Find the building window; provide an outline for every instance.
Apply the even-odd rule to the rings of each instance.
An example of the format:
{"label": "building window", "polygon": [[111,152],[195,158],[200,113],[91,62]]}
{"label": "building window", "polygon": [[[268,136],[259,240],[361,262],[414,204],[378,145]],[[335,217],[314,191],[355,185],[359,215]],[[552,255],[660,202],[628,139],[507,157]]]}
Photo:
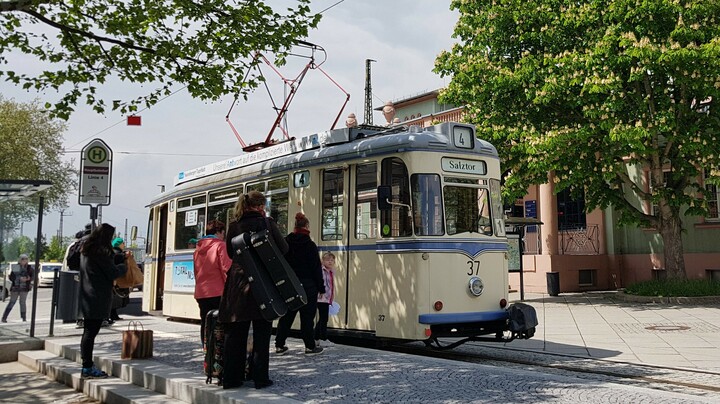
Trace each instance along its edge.
{"label": "building window", "polygon": [[557,194],[558,230],[579,230],[587,228],[584,196],[577,198],[573,197],[569,189],[565,189]]}
{"label": "building window", "polygon": [[[659,205],[652,200],[650,208],[649,214],[653,216],[659,216]],[[652,172],[648,170],[648,191],[652,196],[654,188],[652,176]],[[668,171],[663,171],[663,184],[667,184],[667,181],[669,173]]]}
{"label": "building window", "polygon": [[596,282],[596,269],[580,269],[579,272],[579,279],[578,286],[595,286]]}
{"label": "building window", "polygon": [[707,182],[707,172],[704,177],[705,191],[705,197],[707,198],[708,208],[708,212],[705,218],[708,221],[720,221],[720,196],[718,192],[718,186]]}

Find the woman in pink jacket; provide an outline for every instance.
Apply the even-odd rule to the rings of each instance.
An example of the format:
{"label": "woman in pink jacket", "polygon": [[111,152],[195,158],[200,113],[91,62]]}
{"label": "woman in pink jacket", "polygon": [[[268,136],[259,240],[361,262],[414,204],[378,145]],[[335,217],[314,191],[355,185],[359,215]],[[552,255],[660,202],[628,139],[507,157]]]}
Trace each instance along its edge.
{"label": "woman in pink jacket", "polygon": [[221,297],[223,293],[225,281],[227,277],[227,271],[230,267],[232,262],[228,256],[225,241],[225,223],[213,219],[206,225],[206,235],[199,240],[193,257],[194,263],[195,287],[194,297],[198,303],[200,309],[201,323],[201,339],[204,345],[204,336],[207,313],[219,308]]}

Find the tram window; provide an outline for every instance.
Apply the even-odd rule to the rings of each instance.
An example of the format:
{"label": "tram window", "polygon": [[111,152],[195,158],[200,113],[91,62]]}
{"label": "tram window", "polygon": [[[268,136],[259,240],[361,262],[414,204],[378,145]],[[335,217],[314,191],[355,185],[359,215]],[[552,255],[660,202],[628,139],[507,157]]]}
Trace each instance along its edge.
{"label": "tram window", "polygon": [[265,194],[267,201],[266,209],[270,217],[272,217],[277,223],[281,234],[288,234],[288,220],[289,200],[288,193],[289,181],[287,176],[268,181],[267,191]]}
{"label": "tram window", "polygon": [[177,204],[178,208],[175,217],[175,250],[190,249],[194,249],[198,239],[204,235],[204,231],[206,220],[206,211],[204,202],[205,198],[195,199],[204,201],[198,205],[189,205],[190,198],[179,200]]}
{"label": "tram window", "polygon": [[334,169],[328,169],[323,172],[322,211],[322,229],[321,236],[322,240],[341,240],[343,232],[343,213],[344,191],[344,171],[341,167]]}
{"label": "tram window", "polygon": [[491,213],[494,218],[494,224],[495,234],[498,236],[505,236],[505,224],[503,216],[503,210],[501,192],[501,188],[500,181],[496,179],[491,179],[490,182],[491,199],[492,205]]}
{"label": "tram window", "polygon": [[385,159],[382,162],[381,185],[386,185],[391,187],[392,193],[392,198],[391,202],[395,203],[390,210],[381,210],[381,232],[383,237],[404,237],[412,235],[412,222],[409,210],[410,203],[409,180],[407,169],[403,161],[398,158],[394,157]]}
{"label": "tram window", "polygon": [[444,235],[443,223],[442,200],[440,175],[434,174],[416,174],[411,177],[414,225],[416,235],[424,236],[431,235]]}
{"label": "tram window", "polygon": [[490,201],[489,190],[484,188],[477,188],[453,186],[445,186],[444,191],[444,195],[446,222],[446,228],[449,235],[465,233],[480,233],[492,236],[493,232],[490,211]]}
{"label": "tram window", "polygon": [[266,190],[266,186],[265,182],[259,182],[261,183],[256,183],[248,185],[247,188],[246,192],[254,191],[258,191],[264,194]]}
{"label": "tram window", "polygon": [[153,227],[153,220],[154,214],[153,216],[154,211],[152,207],[150,210],[148,222],[147,232],[145,240],[146,247],[145,251],[147,255],[152,253]]}
{"label": "tram window", "polygon": [[358,239],[373,239],[377,238],[377,198],[376,194],[377,182],[377,163],[374,162],[369,164],[358,165],[356,171],[356,199],[355,197],[356,206],[355,237]]}
{"label": "tram window", "polygon": [[232,220],[235,205],[242,194],[243,189],[241,185],[239,188],[235,188],[212,192],[209,195],[209,205],[207,209],[207,222],[214,220],[218,220],[224,223],[227,227]]}

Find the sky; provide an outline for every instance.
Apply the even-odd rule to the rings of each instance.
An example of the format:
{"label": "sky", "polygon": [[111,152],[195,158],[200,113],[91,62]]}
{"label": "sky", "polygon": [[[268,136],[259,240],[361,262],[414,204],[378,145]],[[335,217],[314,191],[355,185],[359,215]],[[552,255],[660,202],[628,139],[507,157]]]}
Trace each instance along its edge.
{"label": "sky", "polygon": [[[68,128],[64,135],[65,158],[79,168],[79,150],[94,138],[103,139],[113,151],[111,205],[102,207],[102,222],[112,224],[122,236],[133,226],[138,226],[140,237],[146,233],[150,200],[159,194],[162,184],[169,191],[178,172],[243,154],[240,144],[225,120],[233,100],[229,95],[214,104],[193,99],[178,85],[180,91],[141,113],[142,126],[127,126],[125,117],[112,111],[100,116],[84,104],[79,106],[67,122]],[[384,102],[398,99],[445,86],[449,80],[432,72],[436,56],[443,50],[449,50],[453,43],[452,33],[459,14],[449,9],[450,0],[345,0],[334,6],[339,0],[314,0],[310,6],[315,13],[329,7],[318,26],[305,40],[325,48],[328,60],[320,67],[351,96],[336,127],[342,127],[348,114],[352,112],[363,122],[364,109],[365,59],[373,59],[372,72],[373,108],[382,106]],[[311,70],[301,85],[287,115],[290,136],[300,137],[329,129],[347,96],[319,71]],[[247,144],[256,143],[265,139],[275,118],[270,97],[263,88],[251,94],[247,102],[241,101],[233,108],[230,119]],[[78,205],[77,191],[72,191],[64,214],[63,235],[73,235],[89,221],[90,207]],[[7,99],[23,102],[36,100],[53,102],[61,97],[55,93],[27,92],[6,82],[0,82],[0,93]],[[140,87],[112,81],[103,87],[101,93],[110,99],[134,97],[144,93]],[[60,212],[53,211],[43,217],[43,232],[48,240],[59,232]],[[275,102],[282,103],[283,88],[279,78],[268,68],[264,68]],[[42,65],[23,55],[17,55],[15,70],[42,69]],[[295,77],[305,62],[297,57],[279,71],[287,77]],[[23,235],[35,238],[37,219],[23,224]],[[281,7],[287,0],[267,0],[268,5]],[[381,113],[375,112],[373,118],[375,124],[385,123]]]}

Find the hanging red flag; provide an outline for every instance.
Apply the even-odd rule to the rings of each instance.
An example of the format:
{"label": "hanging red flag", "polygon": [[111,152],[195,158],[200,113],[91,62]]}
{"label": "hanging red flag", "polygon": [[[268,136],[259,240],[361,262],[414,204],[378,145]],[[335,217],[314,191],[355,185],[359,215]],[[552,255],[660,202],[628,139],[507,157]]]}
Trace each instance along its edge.
{"label": "hanging red flag", "polygon": [[130,126],[141,126],[141,116],[132,115],[127,117],[127,125]]}

